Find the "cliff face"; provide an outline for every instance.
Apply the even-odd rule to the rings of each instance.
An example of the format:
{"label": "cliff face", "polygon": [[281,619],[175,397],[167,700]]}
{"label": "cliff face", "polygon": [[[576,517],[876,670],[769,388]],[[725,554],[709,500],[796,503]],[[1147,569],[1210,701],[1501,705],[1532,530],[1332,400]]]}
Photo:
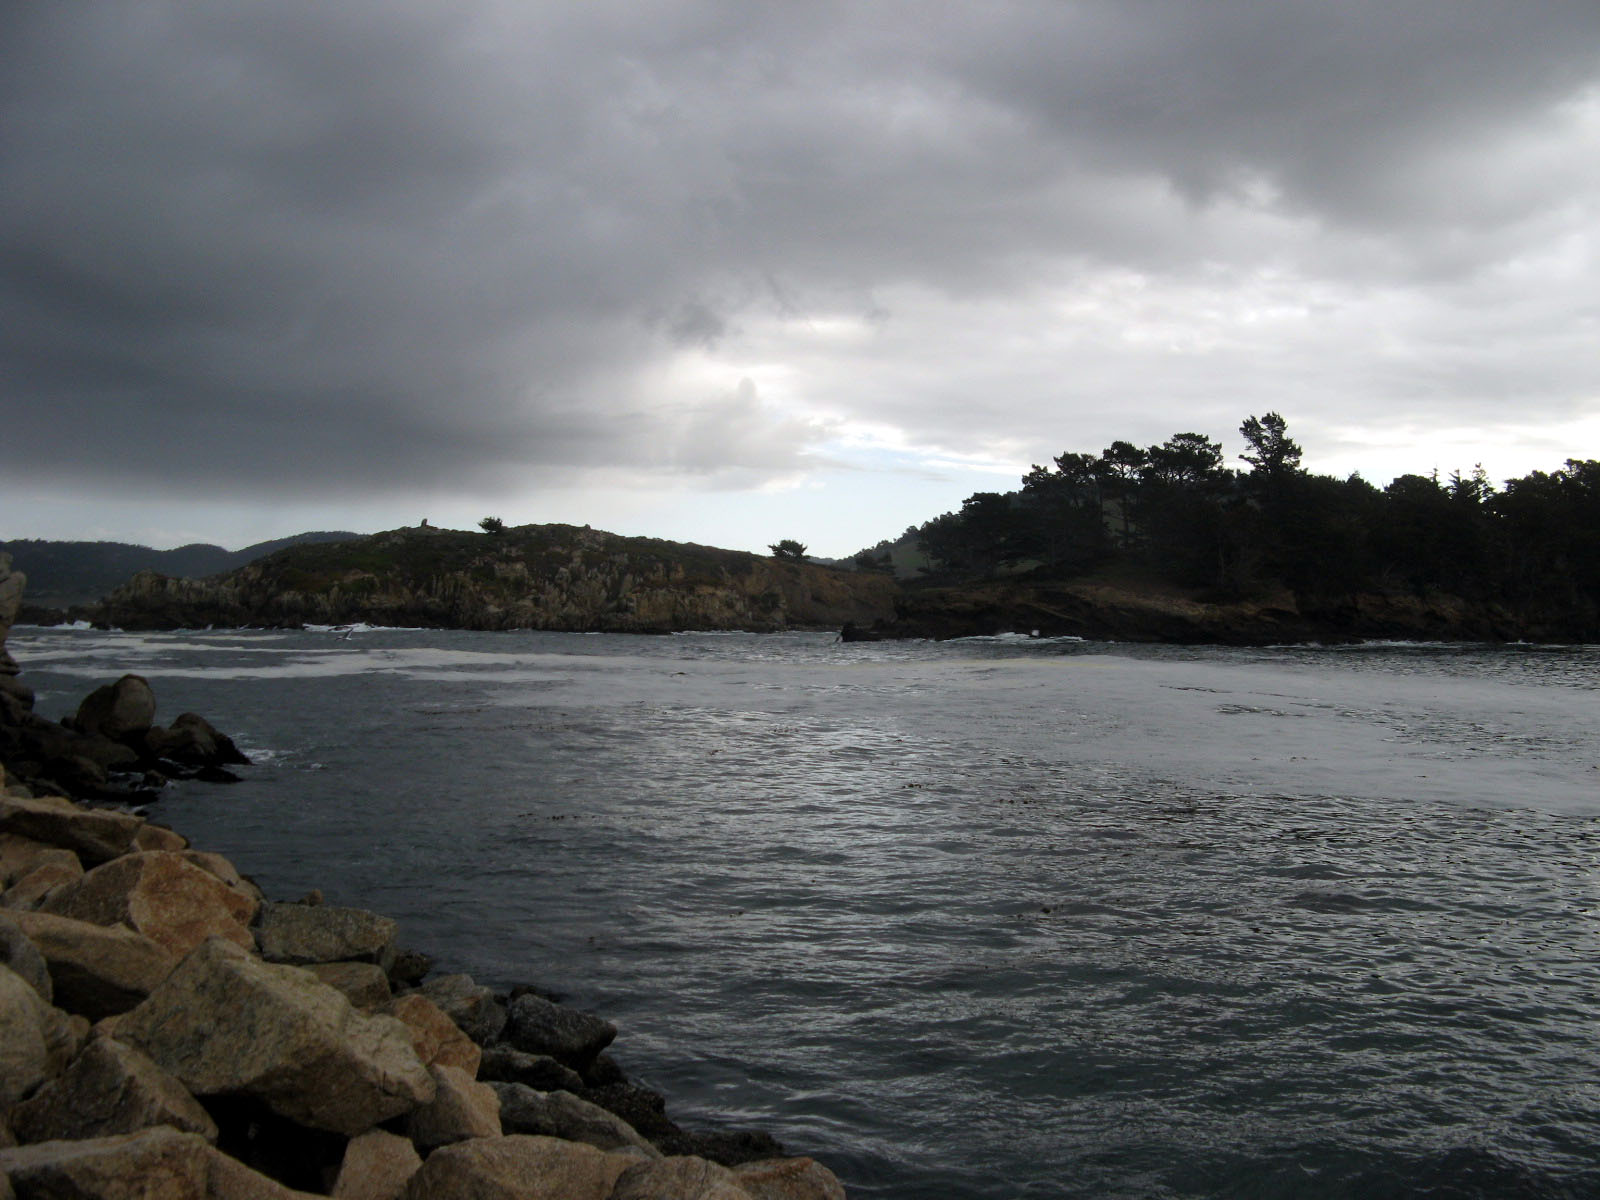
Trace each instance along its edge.
{"label": "cliff face", "polygon": [[124,629],[370,623],[488,630],[522,628],[570,631],[659,632],[692,629],[770,630],[806,626],[829,627],[891,619],[898,588],[891,579],[706,547],[618,536],[582,527],[523,526],[493,535],[421,528],[397,530],[338,544],[295,546],[227,574],[203,580],[175,579],[144,571],[110,594],[92,613],[96,623]]}

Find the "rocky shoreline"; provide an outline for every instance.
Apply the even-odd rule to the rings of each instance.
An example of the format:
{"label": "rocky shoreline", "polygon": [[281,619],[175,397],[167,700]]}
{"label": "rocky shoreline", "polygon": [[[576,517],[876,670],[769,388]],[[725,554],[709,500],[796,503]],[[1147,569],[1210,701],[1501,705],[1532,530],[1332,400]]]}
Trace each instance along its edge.
{"label": "rocky shoreline", "polygon": [[[661,1095],[629,1080],[609,1052],[616,1027],[529,983],[498,993],[463,974],[434,975],[427,957],[400,948],[395,922],[374,912],[324,904],[318,892],[293,901],[271,901],[225,857],[194,848],[179,834],[125,809],[91,807],[7,769],[0,797],[0,1200],[155,1197],[272,1200],[320,1194],[363,1200],[473,1200],[548,1196],[586,1200],[842,1200],[844,1189],[828,1169],[810,1158],[788,1156],[769,1135],[752,1131],[692,1133],[670,1121]],[[98,739],[127,749],[136,768],[174,745],[205,741],[197,724],[154,727],[142,680],[129,676],[85,702],[94,728],[58,727],[68,739]],[[0,703],[13,745],[19,713],[31,717],[31,699],[3,645],[22,585],[0,560]],[[227,739],[208,726],[212,754]]]}

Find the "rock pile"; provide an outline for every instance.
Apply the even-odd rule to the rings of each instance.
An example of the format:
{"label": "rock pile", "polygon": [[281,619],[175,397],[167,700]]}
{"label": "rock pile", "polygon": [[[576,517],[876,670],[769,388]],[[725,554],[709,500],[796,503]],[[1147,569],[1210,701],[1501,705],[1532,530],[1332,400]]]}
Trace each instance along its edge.
{"label": "rock pile", "polygon": [[193,850],[180,835],[128,813],[84,807],[67,798],[35,794],[8,771],[0,805],[0,1200],[70,1196],[92,1200],[150,1197],[280,1200],[310,1194],[364,1200],[553,1197],[575,1200],[842,1200],[844,1189],[827,1169],[809,1158],[789,1157],[765,1134],[689,1134],[668,1119],[660,1095],[629,1081],[607,1052],[616,1027],[525,986],[503,996],[461,974],[432,976],[425,957],[397,949],[395,923],[379,914],[307,901],[272,903],[222,856]]}
{"label": "rock pile", "polygon": [[155,724],[156,700],[148,682],[138,675],[128,675],[89,694],[73,713],[56,723],[35,713],[33,690],[20,679],[18,666],[5,647],[5,640],[19,609],[25,577],[11,569],[9,556],[0,554],[0,758],[38,793],[117,800],[148,800],[170,778],[199,778],[219,783],[238,779],[227,768],[250,762],[232,741],[196,713],[182,713],[167,728]]}

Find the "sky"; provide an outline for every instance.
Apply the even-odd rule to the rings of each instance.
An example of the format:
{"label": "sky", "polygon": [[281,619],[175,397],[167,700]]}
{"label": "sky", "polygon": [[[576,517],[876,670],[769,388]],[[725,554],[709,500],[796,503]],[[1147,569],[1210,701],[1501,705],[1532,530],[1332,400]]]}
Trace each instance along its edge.
{"label": "sky", "polygon": [[384,0],[55,0],[0,8],[0,536],[242,544],[305,530],[558,521],[758,551],[782,537],[840,556],[898,534],[1061,454],[1197,431],[1220,441],[1236,466],[1246,416],[1282,412],[1310,470],[1385,483],[1399,473],[1485,469],[1495,481],[1600,455],[1600,5],[1591,0],[991,0],[987,2]]}

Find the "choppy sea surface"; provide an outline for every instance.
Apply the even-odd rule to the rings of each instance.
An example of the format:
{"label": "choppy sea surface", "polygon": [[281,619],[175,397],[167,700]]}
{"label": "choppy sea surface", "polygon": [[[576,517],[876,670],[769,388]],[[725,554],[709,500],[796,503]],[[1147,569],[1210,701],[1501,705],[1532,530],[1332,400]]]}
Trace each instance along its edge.
{"label": "choppy sea surface", "polygon": [[856,1197],[1592,1197],[1600,1184],[1600,652],[1558,647],[1151,648],[1019,639],[845,645],[820,634],[645,637],[399,631],[124,634],[19,628],[10,641],[46,716],[69,711],[91,686],[132,670],[151,679],[165,718],[199,710],[259,759],[239,786],[174,785],[151,814],[226,854],[280,898],[309,891],[399,917],[405,941],[492,985],[538,981],[621,1025],[616,1056],[634,1077],[665,1092],[681,1124],[759,1126],[831,1165]]}

